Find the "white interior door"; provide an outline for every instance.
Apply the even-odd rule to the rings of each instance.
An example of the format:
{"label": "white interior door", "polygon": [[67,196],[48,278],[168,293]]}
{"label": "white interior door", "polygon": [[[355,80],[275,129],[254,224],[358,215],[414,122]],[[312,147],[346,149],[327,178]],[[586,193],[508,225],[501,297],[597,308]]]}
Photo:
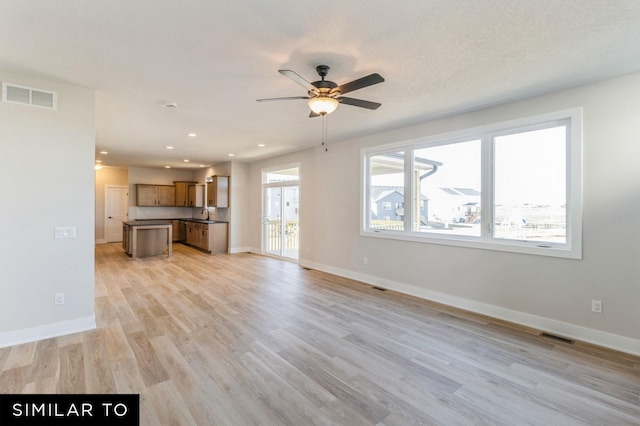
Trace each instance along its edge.
{"label": "white interior door", "polygon": [[106,195],[105,208],[105,238],[107,242],[122,242],[122,222],[127,221],[128,217],[128,186],[107,186],[105,191]]}

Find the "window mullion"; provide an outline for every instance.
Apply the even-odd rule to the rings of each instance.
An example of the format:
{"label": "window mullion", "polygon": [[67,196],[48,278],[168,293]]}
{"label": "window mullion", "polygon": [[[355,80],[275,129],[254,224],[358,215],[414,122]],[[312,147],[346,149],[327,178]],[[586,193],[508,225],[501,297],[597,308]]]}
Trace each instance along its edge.
{"label": "window mullion", "polygon": [[482,240],[489,241],[493,239],[494,214],[494,170],[493,166],[494,162],[493,139],[493,135],[489,133],[482,135],[481,142],[481,232],[480,236]]}
{"label": "window mullion", "polygon": [[413,232],[413,220],[414,222],[413,202],[415,190],[413,183],[413,172],[414,168],[413,151],[412,149],[405,149],[404,166],[405,175],[404,184],[405,187],[404,192],[404,227],[405,233],[409,233]]}

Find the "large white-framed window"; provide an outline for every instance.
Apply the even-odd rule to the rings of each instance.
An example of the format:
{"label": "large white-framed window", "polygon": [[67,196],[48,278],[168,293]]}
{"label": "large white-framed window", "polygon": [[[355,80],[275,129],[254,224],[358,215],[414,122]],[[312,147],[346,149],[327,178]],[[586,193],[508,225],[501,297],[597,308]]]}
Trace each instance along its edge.
{"label": "large white-framed window", "polygon": [[[362,149],[362,191],[361,236],[396,239],[578,259],[582,258],[582,197],[581,147],[582,110],[577,108],[482,127]],[[396,207],[390,213],[389,205]]]}

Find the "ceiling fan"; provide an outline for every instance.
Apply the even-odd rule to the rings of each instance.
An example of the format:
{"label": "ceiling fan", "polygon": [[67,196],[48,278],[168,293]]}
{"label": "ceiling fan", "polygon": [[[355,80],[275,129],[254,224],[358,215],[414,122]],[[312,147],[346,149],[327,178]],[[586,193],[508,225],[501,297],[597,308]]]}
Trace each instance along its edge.
{"label": "ceiling fan", "polygon": [[323,116],[332,112],[341,104],[349,105],[374,110],[381,106],[380,103],[347,97],[341,96],[347,93],[385,81],[383,77],[376,73],[372,74],[339,86],[335,82],[326,80],[325,79],[331,67],[326,65],[317,65],[316,70],[321,79],[312,83],[302,77],[292,70],[278,70],[281,74],[303,87],[307,90],[308,96],[286,97],[262,99],[256,100],[259,102],[270,101],[293,100],[303,99],[307,100],[311,111],[309,117],[314,117]]}

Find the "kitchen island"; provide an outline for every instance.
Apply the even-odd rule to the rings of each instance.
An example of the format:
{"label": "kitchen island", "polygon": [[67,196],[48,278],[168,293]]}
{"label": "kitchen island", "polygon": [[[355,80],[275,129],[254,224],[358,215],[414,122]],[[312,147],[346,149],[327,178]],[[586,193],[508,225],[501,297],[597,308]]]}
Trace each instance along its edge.
{"label": "kitchen island", "polygon": [[126,253],[134,260],[138,257],[144,257],[160,255],[166,253],[169,258],[172,254],[172,222],[169,220],[135,220],[133,221],[123,222],[123,247]]}
{"label": "kitchen island", "polygon": [[[134,259],[138,257],[156,256],[167,253],[167,257],[171,256],[171,242],[183,243],[205,251],[211,254],[228,253],[228,222],[205,219],[186,218],[174,219],[142,219],[123,222],[123,247],[126,253]],[[134,244],[134,233],[135,235],[135,247]]]}

